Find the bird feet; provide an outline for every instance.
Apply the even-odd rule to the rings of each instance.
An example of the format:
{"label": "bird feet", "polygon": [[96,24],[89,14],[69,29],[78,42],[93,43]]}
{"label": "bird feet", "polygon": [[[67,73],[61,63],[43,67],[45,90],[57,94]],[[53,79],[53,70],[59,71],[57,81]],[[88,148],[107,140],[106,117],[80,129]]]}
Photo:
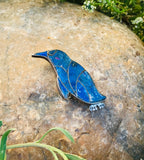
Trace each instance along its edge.
{"label": "bird feet", "polygon": [[97,108],[101,109],[105,107],[105,104],[100,102],[100,103],[95,104],[91,105],[90,105],[89,109],[91,112],[96,111],[99,109]]}

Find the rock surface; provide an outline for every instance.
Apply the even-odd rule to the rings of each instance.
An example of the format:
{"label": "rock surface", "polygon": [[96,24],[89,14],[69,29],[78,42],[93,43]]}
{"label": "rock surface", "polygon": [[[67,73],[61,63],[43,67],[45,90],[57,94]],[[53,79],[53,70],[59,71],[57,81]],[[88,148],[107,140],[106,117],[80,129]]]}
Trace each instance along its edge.
{"label": "rock surface", "polygon": [[[62,4],[50,3],[43,1],[22,1],[1,1],[0,4],[0,68],[0,118],[4,124],[0,131],[0,135],[10,128],[16,128],[16,131],[10,134],[8,140],[8,144],[13,144],[25,142],[35,141],[39,138],[49,129],[53,127],[61,127],[68,130],[73,136],[76,142],[75,144],[71,144],[60,132],[54,132],[45,138],[44,143],[52,145],[61,149],[67,152],[77,154],[89,160],[144,160],[144,69],[144,48],[142,42],[125,26],[98,12],[92,13],[88,13],[82,10],[80,6],[67,3]],[[32,54],[41,51],[50,50],[53,49],[59,49],[64,51],[74,60],[81,64],[91,75],[99,91],[108,97],[105,102],[106,107],[94,113],[90,113],[87,105],[80,103],[76,99],[65,100],[60,96],[56,84],[56,76],[50,64],[46,61],[42,59],[35,59],[31,57]],[[52,160],[50,153],[42,149],[30,148],[24,148],[20,149],[8,150],[7,155],[7,160],[24,160],[28,159],[41,160],[45,159]]]}

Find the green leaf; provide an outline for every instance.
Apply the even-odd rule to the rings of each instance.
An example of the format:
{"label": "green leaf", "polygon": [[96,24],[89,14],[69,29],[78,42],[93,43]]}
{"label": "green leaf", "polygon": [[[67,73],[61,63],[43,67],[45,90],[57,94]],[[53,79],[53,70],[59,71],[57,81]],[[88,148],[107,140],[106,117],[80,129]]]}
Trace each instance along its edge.
{"label": "green leaf", "polygon": [[64,160],[68,160],[68,159],[64,152],[59,149],[56,148],[52,146],[44,144],[32,142],[32,143],[17,144],[13,145],[7,146],[7,149],[19,148],[26,147],[39,147],[44,148],[50,151],[53,155],[55,159],[56,160],[58,160],[57,156],[56,156],[55,152],[59,154]]}
{"label": "green leaf", "polygon": [[7,156],[6,157],[6,152],[5,155],[4,160],[6,160]]}
{"label": "green leaf", "polygon": [[2,121],[0,121],[0,128],[3,124]]}
{"label": "green leaf", "polygon": [[4,160],[5,156],[6,146],[7,137],[11,131],[15,130],[14,129],[10,129],[6,131],[3,135],[1,139],[0,150],[0,160]]}
{"label": "green leaf", "polygon": [[62,132],[70,141],[74,143],[74,140],[70,133],[68,131],[61,128],[56,127],[58,128],[53,128],[49,130],[37,141],[35,142],[37,143],[41,142],[45,137],[47,134],[54,130],[58,130]]}
{"label": "green leaf", "polygon": [[83,158],[76,155],[65,153],[66,157],[70,160],[87,160]]}

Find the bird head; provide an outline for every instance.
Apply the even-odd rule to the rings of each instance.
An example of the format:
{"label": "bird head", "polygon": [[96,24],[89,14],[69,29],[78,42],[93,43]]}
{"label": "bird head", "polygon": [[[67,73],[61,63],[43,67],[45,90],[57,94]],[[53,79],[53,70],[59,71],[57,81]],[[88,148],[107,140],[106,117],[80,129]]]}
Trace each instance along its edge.
{"label": "bird head", "polygon": [[58,65],[59,66],[63,64],[64,62],[69,61],[70,58],[62,51],[60,50],[53,50],[49,51],[46,51],[34,54],[34,55],[31,56],[33,57],[44,58],[45,59],[52,63],[54,66]]}

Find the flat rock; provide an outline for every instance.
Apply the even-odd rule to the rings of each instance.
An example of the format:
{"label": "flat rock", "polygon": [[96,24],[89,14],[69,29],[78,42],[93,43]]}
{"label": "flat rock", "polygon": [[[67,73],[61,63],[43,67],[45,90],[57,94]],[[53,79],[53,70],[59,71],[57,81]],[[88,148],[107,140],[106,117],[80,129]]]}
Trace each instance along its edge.
{"label": "flat rock", "polygon": [[[68,3],[57,3],[42,1],[31,1],[27,0],[22,2],[18,1],[0,1],[0,59],[0,118],[4,124],[0,131],[0,135],[10,128],[16,128],[16,131],[10,134],[8,138],[8,144],[24,143],[26,142],[35,141],[39,138],[49,129],[53,127],[60,127],[66,129],[71,133],[75,140],[75,144],[70,143],[61,133],[55,131],[44,139],[44,143],[52,145],[61,149],[67,152],[77,154],[88,160],[144,160],[144,66],[144,46],[137,36],[133,33],[124,25],[98,12],[90,13],[82,10],[81,6]],[[50,49],[59,49],[65,52],[74,60],[83,66],[91,75],[99,91],[108,97],[105,102],[106,107],[93,113],[89,112],[88,105],[81,103],[73,98],[67,101],[60,96],[56,83],[56,76],[53,69],[49,63],[43,59],[35,59],[31,57],[32,54]],[[52,160],[50,153],[45,150],[33,148],[22,148],[7,151],[7,160],[24,160],[28,159],[41,160],[43,159]]]}

